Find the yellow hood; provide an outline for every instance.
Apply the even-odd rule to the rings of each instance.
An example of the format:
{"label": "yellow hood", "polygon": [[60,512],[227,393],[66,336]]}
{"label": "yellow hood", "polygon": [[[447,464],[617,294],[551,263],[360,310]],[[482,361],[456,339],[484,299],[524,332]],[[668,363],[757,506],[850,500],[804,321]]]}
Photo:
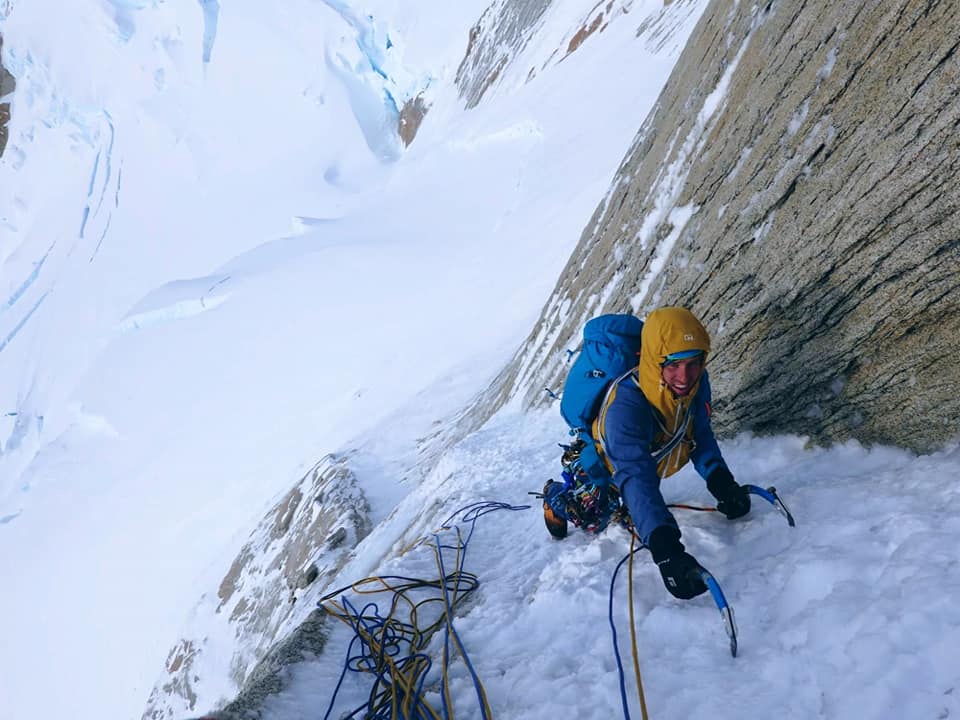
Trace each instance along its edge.
{"label": "yellow hood", "polygon": [[710,350],[710,337],[703,325],[688,309],[677,307],[664,307],[651,312],[645,321],[641,337],[642,341],[639,368],[640,388],[649,403],[659,412],[664,423],[662,430],[670,435],[677,431],[677,425],[699,388],[699,381],[685,398],[677,398],[662,381],[661,367],[668,354],[689,350],[700,350],[707,354]]}

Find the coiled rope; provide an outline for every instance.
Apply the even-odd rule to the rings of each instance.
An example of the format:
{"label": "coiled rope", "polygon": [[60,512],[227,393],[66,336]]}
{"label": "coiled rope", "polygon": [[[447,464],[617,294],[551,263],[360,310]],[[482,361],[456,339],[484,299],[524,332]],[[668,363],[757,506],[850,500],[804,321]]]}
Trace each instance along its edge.
{"label": "coiled rope", "polygon": [[[482,718],[490,720],[492,715],[485,691],[453,622],[455,609],[479,586],[478,577],[464,570],[466,552],[479,518],[497,510],[524,510],[530,507],[490,501],[481,501],[466,506],[453,513],[431,537],[439,577],[431,580],[392,575],[369,577],[329,593],[318,601],[319,607],[349,626],[355,633],[349,644],[345,662],[323,719],[329,720],[348,671],[374,675],[374,680],[366,702],[340,718],[361,717],[372,720],[450,720],[453,716],[453,702],[448,680],[452,645],[462,658],[474,686]],[[424,697],[424,687],[434,662],[425,651],[434,634],[440,627],[444,628],[441,674],[441,712],[437,711]],[[389,610],[383,615],[375,602],[368,602],[358,610],[348,598],[333,599],[349,590],[359,595],[390,593]],[[443,606],[436,621],[422,627],[425,609],[438,602]],[[441,539],[440,531],[453,531],[454,544],[445,544]],[[448,573],[445,552],[454,555],[453,569]],[[451,523],[462,514],[458,522],[470,524],[466,535],[459,526]],[[413,595],[425,591],[433,591],[428,597],[416,600]],[[400,619],[401,609],[406,609],[406,618]],[[415,544],[423,544],[427,538],[422,538]]]}

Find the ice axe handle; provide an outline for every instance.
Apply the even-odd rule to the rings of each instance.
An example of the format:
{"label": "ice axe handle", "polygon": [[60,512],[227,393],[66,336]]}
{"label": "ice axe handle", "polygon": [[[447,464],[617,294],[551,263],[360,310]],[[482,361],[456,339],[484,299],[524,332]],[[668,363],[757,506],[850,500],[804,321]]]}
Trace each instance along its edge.
{"label": "ice axe handle", "polygon": [[719,584],[709,571],[701,567],[695,570],[691,570],[691,574],[696,575],[705,583],[721,615],[726,633],[729,639],[731,656],[736,657],[738,649],[737,631],[732,607],[728,603]]}
{"label": "ice axe handle", "polygon": [[744,486],[749,493],[757,495],[763,498],[772,504],[780,512],[785,516],[790,527],[796,527],[795,521],[792,515],[777,493],[775,487],[771,486],[765,489],[755,485],[748,484]]}

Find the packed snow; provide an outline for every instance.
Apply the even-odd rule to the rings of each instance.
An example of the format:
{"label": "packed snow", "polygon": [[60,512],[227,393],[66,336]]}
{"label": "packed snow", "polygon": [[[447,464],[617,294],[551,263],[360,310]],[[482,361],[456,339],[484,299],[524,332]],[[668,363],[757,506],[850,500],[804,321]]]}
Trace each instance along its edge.
{"label": "packed snow", "polygon": [[[265,509],[321,457],[347,447],[367,448],[360,477],[379,524],[337,579],[345,584],[377,573],[430,577],[437,571],[428,546],[408,548],[460,507],[485,499],[531,507],[479,518],[463,565],[481,584],[454,621],[496,718],[609,717],[623,714],[606,612],[610,577],[630,543],[621,529],[554,542],[546,533],[533,492],[558,471],[556,443],[566,436],[556,408],[529,414],[511,406],[441,457],[420,483],[400,482],[417,461],[417,446],[485,387],[525,337],[707,3],[620,2],[608,25],[563,59],[553,53],[595,10],[592,2],[554,2],[528,45],[476,108],[465,112],[452,80],[485,1],[331,0],[263,3],[14,0],[0,5],[3,63],[17,78],[7,150],[0,162],[0,572],[0,718],[139,718],[169,650],[201,594],[211,591]],[[948,717],[960,714],[960,629],[956,446],[928,456],[849,444],[821,450],[798,438],[742,437],[722,444],[739,481],[778,486],[798,521],[795,529],[761,501],[743,522],[677,510],[689,550],[717,577],[737,614],[741,652],[731,659],[718,613],[707,596],[685,603],[669,598],[643,551],[633,570],[640,664],[651,717]],[[294,684],[265,707],[266,716],[284,720],[326,713],[350,642],[346,627],[330,638],[328,654],[296,668]],[[404,149],[395,132],[399,108],[420,93],[433,105],[413,145]],[[480,717],[475,683],[458,660],[451,665],[452,699],[459,716]],[[671,500],[707,503],[702,483],[691,471],[669,481]],[[620,574],[614,614],[631,687],[625,575]],[[330,717],[363,701],[365,677],[347,674]],[[230,688],[222,676],[206,678],[204,702],[219,702]],[[439,708],[437,663],[425,689]]]}
{"label": "packed snow", "polygon": [[[953,598],[960,587],[957,555],[960,446],[922,457],[901,450],[846,443],[829,449],[808,447],[803,438],[740,437],[721,446],[739,482],[777,488],[796,521],[793,529],[774,507],[754,495],[751,513],[733,522],[717,514],[675,509],[687,548],[716,577],[737,618],[739,652],[732,658],[720,615],[709,594],[684,602],[669,597],[646,550],[636,555],[633,577],[639,665],[650,718],[784,717],[789,718],[948,718],[960,711],[960,607]],[[618,672],[608,620],[609,589],[613,571],[631,546],[628,532],[616,526],[594,536],[575,529],[561,542],[547,535],[538,501],[527,495],[559,472],[558,447],[566,429],[555,408],[531,414],[504,411],[446,455],[431,474],[368,539],[373,547],[390,541],[397,558],[372,567],[363,554],[339,575],[334,587],[381,574],[430,579],[439,577],[431,546],[434,532],[447,544],[455,538],[439,525],[458,509],[477,501],[494,501],[530,509],[493,512],[479,519],[466,553],[463,571],[477,575],[480,587],[453,621],[489,699],[493,718],[623,717]],[[353,632],[341,629],[320,661],[299,666],[294,687],[267,704],[267,718],[331,717],[364,704],[374,682],[370,674],[348,673],[331,714],[324,716]],[[631,717],[641,717],[634,675],[627,604],[627,571],[622,568],[615,590],[614,613]],[[663,484],[669,503],[712,506],[703,482],[689,466]],[[466,665],[453,661],[449,673],[457,717],[483,717]],[[358,608],[373,600],[387,617],[392,593],[362,596],[348,590],[344,595]],[[439,710],[440,670],[429,675],[427,699]],[[439,659],[443,633],[438,631],[430,648]]]}

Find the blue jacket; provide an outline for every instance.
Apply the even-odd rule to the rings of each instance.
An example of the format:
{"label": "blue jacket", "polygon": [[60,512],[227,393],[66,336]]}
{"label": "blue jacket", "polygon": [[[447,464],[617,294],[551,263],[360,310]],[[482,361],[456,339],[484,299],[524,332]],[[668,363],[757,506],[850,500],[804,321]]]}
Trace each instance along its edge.
{"label": "blue jacket", "polygon": [[[641,540],[647,544],[651,532],[660,525],[678,526],[661,493],[657,462],[651,454],[658,449],[657,439],[660,429],[654,410],[633,378],[628,376],[619,382],[615,395],[605,411],[603,445],[607,461],[612,466],[613,481],[618,488]],[[711,427],[710,410],[711,393],[708,375],[704,371],[693,399],[686,443],[689,457],[698,473],[705,479],[717,468],[726,466]],[[686,458],[681,458],[680,465],[685,464]]]}

